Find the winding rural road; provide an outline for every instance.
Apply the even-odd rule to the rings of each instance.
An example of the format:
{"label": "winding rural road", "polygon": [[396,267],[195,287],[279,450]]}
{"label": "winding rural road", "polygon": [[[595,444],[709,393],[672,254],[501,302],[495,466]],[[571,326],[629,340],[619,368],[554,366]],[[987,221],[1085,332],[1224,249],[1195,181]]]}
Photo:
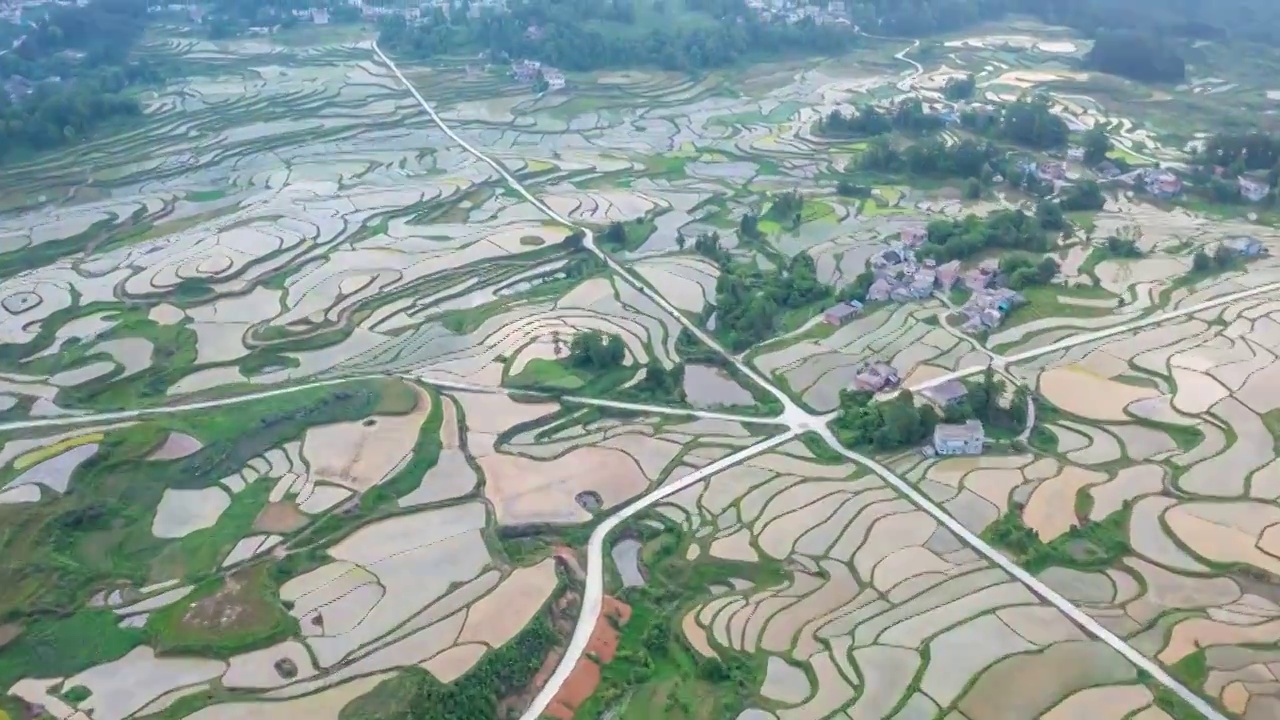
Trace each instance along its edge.
{"label": "winding rural road", "polygon": [[[568,220],[542,202],[500,164],[456,134],[440,117],[375,41],[372,49],[408,90],[441,131],[476,158],[493,168],[510,187],[552,220],[585,233],[584,247],[602,259],[617,276],[637,289],[781,401],[785,409],[781,419],[791,430],[724,458],[641,497],[602,522],[591,535],[588,545],[587,579],[580,614],[572,636],[557,667],[520,719],[536,720],[542,716],[583,655],[601,611],[603,597],[604,547],[608,535],[622,522],[674,494],[728,467],[778,446],[808,431],[816,431],[829,446],[854,462],[869,469],[991,561],[1008,572],[1037,595],[1060,610],[1090,634],[1103,641],[1210,720],[1227,720],[1223,715],[1141,653],[959,523],[934,502],[888,468],[870,458],[842,447],[822,417],[813,415],[799,407],[782,390],[738,358],[725,351],[704,330],[688,320],[667,301],[596,246],[592,231]],[[1151,318],[1084,335],[1074,343],[1068,339],[1006,360],[1023,359],[1150,325],[1161,320]],[[1259,294],[1280,286],[1276,283],[1164,314],[1168,318],[1187,315],[1237,299]],[[918,67],[918,63],[905,59],[905,50],[898,56]]]}

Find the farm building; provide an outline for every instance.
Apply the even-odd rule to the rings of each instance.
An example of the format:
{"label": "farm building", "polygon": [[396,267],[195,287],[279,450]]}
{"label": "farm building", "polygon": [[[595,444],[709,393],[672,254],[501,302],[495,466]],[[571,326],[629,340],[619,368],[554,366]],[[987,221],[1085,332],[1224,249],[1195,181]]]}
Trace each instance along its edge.
{"label": "farm building", "polygon": [[823,314],[823,321],[828,324],[837,327],[842,326],[860,313],[863,306],[855,301],[838,304],[827,309]]}
{"label": "farm building", "polygon": [[1248,236],[1242,236],[1227,239],[1223,241],[1223,245],[1237,255],[1244,257],[1256,257],[1267,254],[1268,251],[1261,241],[1254,237]]}
{"label": "farm building", "polygon": [[855,378],[854,384],[857,389],[865,391],[877,392],[897,386],[901,381],[896,369],[887,363],[879,362],[865,364],[858,372]]}
{"label": "farm building", "polygon": [[923,390],[919,393],[929,401],[940,408],[945,408],[956,404],[965,399],[968,393],[968,389],[962,382],[953,379],[932,387]]}
{"label": "farm building", "polygon": [[938,424],[935,428],[933,438],[933,449],[939,455],[974,455],[982,453],[985,441],[985,433],[982,423],[977,420],[970,420],[960,424]]}
{"label": "farm building", "polygon": [[1271,186],[1264,182],[1241,176],[1238,180],[1239,189],[1242,197],[1251,202],[1260,202],[1265,199],[1271,190]]}

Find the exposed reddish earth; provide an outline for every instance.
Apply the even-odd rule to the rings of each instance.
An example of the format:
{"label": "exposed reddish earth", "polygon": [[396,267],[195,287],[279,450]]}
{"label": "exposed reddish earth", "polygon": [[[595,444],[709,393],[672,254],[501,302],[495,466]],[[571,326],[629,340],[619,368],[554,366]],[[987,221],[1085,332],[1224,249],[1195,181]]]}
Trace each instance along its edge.
{"label": "exposed reddish earth", "polygon": [[[618,629],[630,620],[631,609],[628,605],[610,596],[604,596],[602,606],[602,611],[587,646],[585,655],[580,659],[546,711],[546,715],[561,720],[572,720],[578,707],[590,697],[600,682],[600,664],[610,663],[616,654],[619,637]],[[548,676],[555,663],[549,657],[543,668]]]}

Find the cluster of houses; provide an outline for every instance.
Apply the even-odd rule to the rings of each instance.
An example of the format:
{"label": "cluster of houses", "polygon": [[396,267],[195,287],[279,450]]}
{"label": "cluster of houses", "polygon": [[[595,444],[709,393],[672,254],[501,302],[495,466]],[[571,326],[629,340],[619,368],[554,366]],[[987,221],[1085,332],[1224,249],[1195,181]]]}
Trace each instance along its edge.
{"label": "cluster of houses", "polygon": [[535,84],[540,75],[547,86],[547,90],[552,91],[563,89],[566,84],[565,77],[560,70],[544,65],[539,61],[523,59],[512,63],[512,76],[519,82],[527,84]]}
{"label": "cluster of houses", "polygon": [[805,0],[747,0],[747,7],[755,12],[760,19],[767,22],[784,22],[788,24],[794,24],[810,18],[815,24],[852,25],[844,0],[830,0],[824,7],[817,2],[809,2]]}
{"label": "cluster of houses", "polygon": [[934,260],[928,259],[918,262],[914,251],[927,240],[927,232],[923,226],[910,226],[900,230],[899,243],[871,258],[871,267],[875,280],[867,291],[866,300],[872,302],[891,300],[897,302],[907,302],[926,298],[932,295],[939,280],[939,268]]}
{"label": "cluster of houses", "polygon": [[[1107,161],[1098,166],[1097,171],[1100,177],[1105,180],[1113,180],[1130,187],[1143,189],[1153,196],[1163,200],[1171,200],[1180,196],[1185,188],[1185,183],[1176,173],[1167,168],[1145,168],[1123,173],[1113,164]],[[1272,188],[1265,178],[1254,175],[1244,174],[1236,179],[1241,198],[1252,203],[1262,202],[1271,192]],[[1216,167],[1213,172],[1220,177],[1225,173],[1225,168]]]}
{"label": "cluster of houses", "polygon": [[968,299],[958,312],[965,320],[960,329],[966,332],[973,333],[991,330],[1003,323],[1009,312],[1024,302],[1024,298],[1018,293],[1004,286],[998,268],[998,261],[993,259],[985,261],[977,267],[965,273],[961,280],[965,288],[971,293]]}
{"label": "cluster of houses", "polygon": [[[960,261],[953,261],[939,265],[931,259],[918,262],[914,251],[927,240],[927,231],[921,226],[911,226],[900,230],[899,242],[873,257],[869,263],[875,279],[866,294],[866,302],[907,302],[928,298],[938,289],[948,293],[959,283],[972,293],[959,312],[965,319],[962,330],[973,333],[991,329],[1000,325],[1011,310],[1025,301],[1020,294],[1003,286],[997,261],[989,260],[962,275]],[[827,308],[822,315],[823,322],[837,327],[842,326],[862,313],[863,305],[855,300]]]}

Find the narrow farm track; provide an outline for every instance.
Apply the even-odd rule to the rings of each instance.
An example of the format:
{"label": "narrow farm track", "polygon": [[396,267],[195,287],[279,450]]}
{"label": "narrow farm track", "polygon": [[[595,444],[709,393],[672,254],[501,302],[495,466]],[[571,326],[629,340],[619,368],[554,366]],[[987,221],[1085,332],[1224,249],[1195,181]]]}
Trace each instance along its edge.
{"label": "narrow farm track", "polygon": [[[579,227],[542,202],[500,164],[458,136],[440,117],[375,42],[372,48],[436,124],[448,136],[469,153],[495,170],[511,187],[549,218],[585,234],[584,247],[602,259],[617,276],[646,295],[693,333],[781,401],[785,409],[781,419],[791,430],[717,461],[676,482],[641,497],[622,510],[608,517],[593,531],[588,544],[588,571],[581,611],[571,639],[551,678],[546,682],[520,720],[537,720],[546,710],[583,655],[602,608],[605,541],[610,532],[627,519],[666,498],[744,460],[778,446],[807,431],[816,431],[828,445],[857,464],[867,467],[923,511],[938,520],[994,564],[1002,568],[1037,595],[1063,612],[1089,634],[1103,641],[1210,720],[1227,720],[1217,710],[1127,643],[977,536],[902,478],[880,463],[840,445],[822,417],[804,411],[774,384],[718,344],[705,331],[688,320],[667,301],[597,247],[590,229]],[[1074,342],[1065,341],[1034,352],[1038,354],[1104,338],[1161,321],[1150,318],[1106,331],[1086,334]],[[1166,314],[1164,319],[1192,314],[1206,308],[1280,288],[1280,282]],[[906,49],[899,59],[918,65],[905,57]],[[1022,354],[1005,360],[1025,359]]]}
{"label": "narrow farm track", "polygon": [[[313,381],[292,386],[204,401],[142,409],[77,415],[4,423],[0,423],[0,432],[15,430],[51,428],[132,420],[146,417],[225,407],[267,398],[281,396],[316,388],[366,380],[386,379],[397,375],[373,374]],[[780,419],[657,405],[651,405],[577,396],[555,396],[547,394],[547,402],[561,402],[660,415],[680,416],[745,423],[786,424]],[[399,376],[439,389],[476,393],[535,396],[544,395],[540,392],[461,383],[407,373]]]}

